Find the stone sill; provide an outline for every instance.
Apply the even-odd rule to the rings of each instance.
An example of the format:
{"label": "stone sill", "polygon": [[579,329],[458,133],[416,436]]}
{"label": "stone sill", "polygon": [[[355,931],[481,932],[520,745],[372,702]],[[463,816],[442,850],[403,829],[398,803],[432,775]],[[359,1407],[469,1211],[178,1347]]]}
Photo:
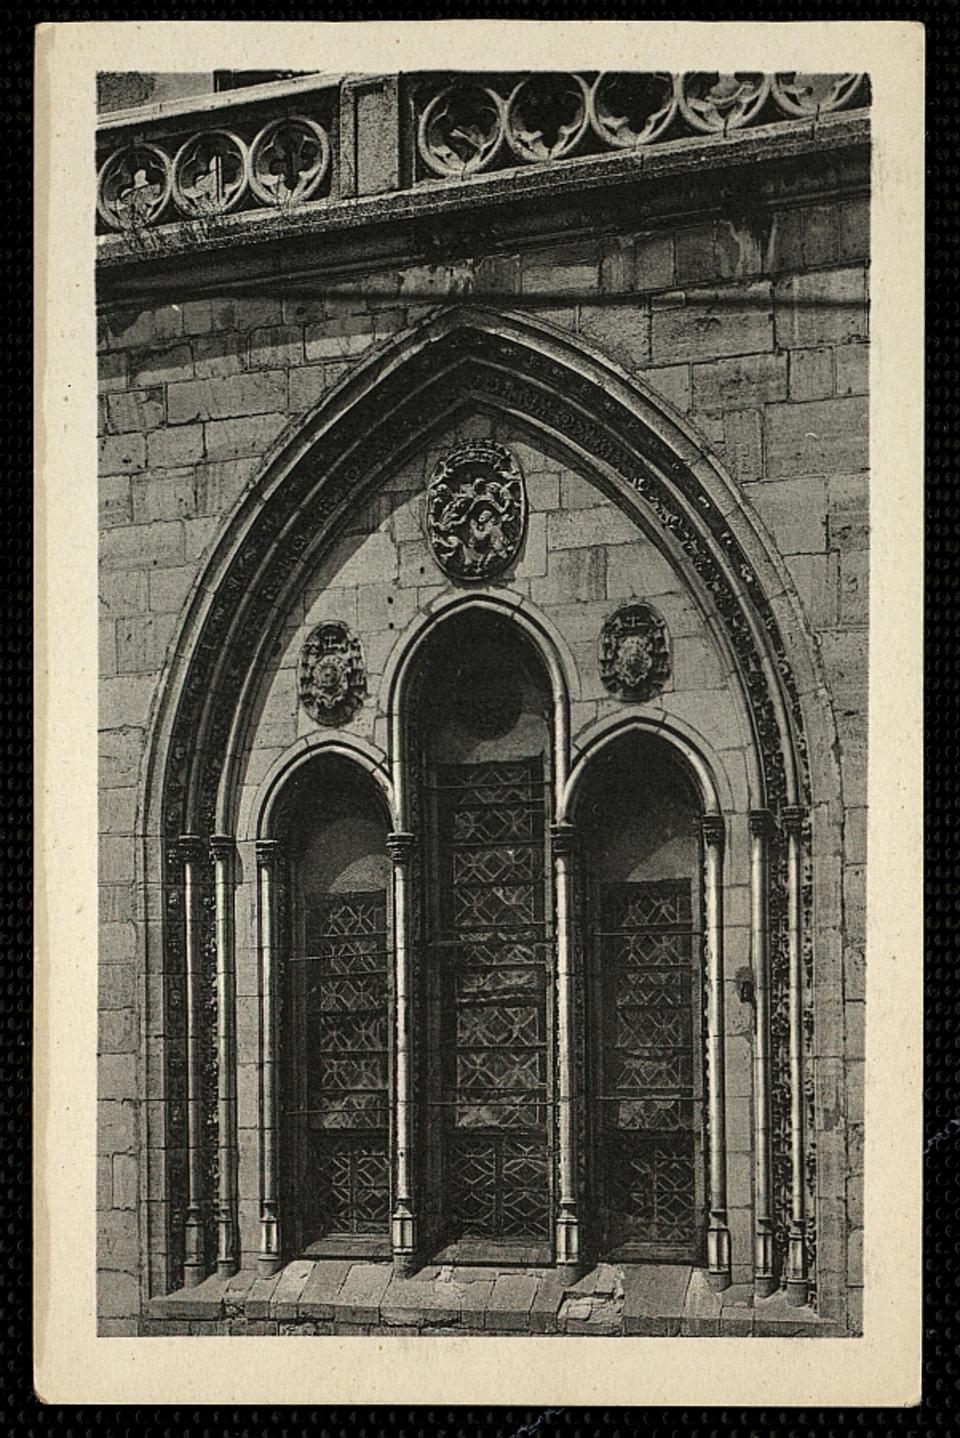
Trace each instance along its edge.
{"label": "stone sill", "polygon": [[436,219],[485,206],[541,202],[548,198],[563,199],[619,184],[678,179],[695,172],[709,171],[714,177],[718,167],[737,168],[765,161],[781,161],[835,147],[862,146],[870,142],[870,111],[862,110],[832,115],[819,120],[790,120],[721,135],[687,138],[631,152],[582,157],[451,180],[428,180],[410,188],[371,197],[318,200],[281,216],[273,210],[253,210],[144,228],[135,235],[110,234],[97,237],[97,265],[101,270],[276,241],[375,226]]}
{"label": "stone sill", "polygon": [[296,1260],[271,1279],[247,1270],[229,1279],[212,1276],[196,1287],[151,1300],[141,1320],[141,1333],[154,1336],[189,1334],[314,1336],[323,1334],[438,1336],[495,1335],[847,1337],[839,1323],[821,1318],[810,1308],[791,1307],[782,1293],[756,1300],[748,1286],[738,1284],[718,1294],[709,1288],[704,1271],[677,1265],[599,1265],[573,1284],[552,1269],[428,1266],[411,1278],[398,1278],[390,1264],[343,1260]]}

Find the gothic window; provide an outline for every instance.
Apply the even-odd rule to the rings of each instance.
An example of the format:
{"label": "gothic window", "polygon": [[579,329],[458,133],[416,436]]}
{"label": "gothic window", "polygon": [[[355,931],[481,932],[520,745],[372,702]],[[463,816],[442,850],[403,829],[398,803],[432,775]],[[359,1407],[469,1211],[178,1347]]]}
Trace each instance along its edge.
{"label": "gothic window", "polygon": [[582,834],[580,937],[585,973],[585,1043],[588,1241],[595,1251],[609,1258],[696,1262],[701,1256],[704,1227],[702,1008],[698,804],[665,746],[638,736],[618,741],[595,760],[580,807]]}
{"label": "gothic window", "polygon": [[547,841],[550,812],[550,692],[537,658],[507,625],[486,615],[450,626],[422,664],[415,741],[423,832],[420,917],[423,946],[421,993],[421,1094],[424,1225],[427,1248],[448,1260],[549,1261],[553,1208],[552,906]]}
{"label": "gothic window", "polygon": [[386,850],[388,818],[371,781],[343,761],[324,759],[309,767],[290,798],[286,849],[290,873],[287,960],[283,990],[281,1120],[284,1159],[281,1179],[289,1247],[297,1254],[379,1255],[388,1253],[391,1187],[390,1040],[391,980],[390,865]]}

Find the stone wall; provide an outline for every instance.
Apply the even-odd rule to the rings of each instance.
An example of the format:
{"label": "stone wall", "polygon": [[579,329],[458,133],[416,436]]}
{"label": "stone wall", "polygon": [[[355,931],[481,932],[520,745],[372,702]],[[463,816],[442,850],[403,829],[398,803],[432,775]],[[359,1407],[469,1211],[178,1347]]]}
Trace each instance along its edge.
{"label": "stone wall", "polygon": [[[228,512],[260,468],[265,451],[378,343],[410,326],[450,297],[496,293],[504,307],[527,308],[603,352],[685,417],[739,485],[744,506],[758,517],[790,573],[818,649],[838,728],[845,807],[842,892],[816,899],[836,942],[817,955],[816,982],[828,1003],[817,1032],[815,1076],[824,1121],[818,1144],[820,1252],[836,1265],[837,1316],[858,1323],[862,1208],[862,1109],[868,489],[867,480],[867,201],[797,202],[760,221],[726,220],[372,273],[346,284],[316,283],[317,299],[265,286],[249,296],[190,298],[146,308],[105,309],[100,321],[101,757],[100,1116],[98,1186],[101,1267],[98,1305],[103,1333],[133,1332],[141,1298],[140,1221],[147,1195],[139,1163],[143,1105],[155,1096],[141,1092],[140,941],[135,841],[144,749],[153,697],[186,600]],[[712,690],[709,712],[722,725],[722,667],[679,597],[649,581],[665,564],[590,484],[547,455],[522,452],[531,494],[531,527],[517,579],[533,601],[550,609],[583,664],[612,600],[637,591],[660,602],[677,638],[676,702]],[[435,598],[437,573],[424,565],[414,506],[384,493],[361,524],[367,538],[305,585],[303,614],[292,615],[277,685],[304,626],[317,622],[333,602],[323,587],[336,572],[339,604],[362,634],[373,674],[414,610]],[[281,744],[303,718],[275,685],[266,698],[256,741],[265,751]],[[591,721],[607,696],[589,690],[573,729]],[[422,483],[423,467],[397,479],[398,487]],[[262,760],[252,753],[246,779],[253,784]],[[368,704],[354,722],[365,725],[375,712]],[[525,437],[498,431],[498,437],[522,446]]]}

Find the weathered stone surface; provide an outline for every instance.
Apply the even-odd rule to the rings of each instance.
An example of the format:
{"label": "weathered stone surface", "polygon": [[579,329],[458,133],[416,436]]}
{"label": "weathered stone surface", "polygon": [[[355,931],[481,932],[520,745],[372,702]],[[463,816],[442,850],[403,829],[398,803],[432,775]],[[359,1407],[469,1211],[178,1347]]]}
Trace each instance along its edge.
{"label": "weathered stone surface", "polygon": [[204,437],[202,424],[194,424],[159,430],[149,435],[147,443],[147,466],[152,470],[191,465],[204,457]]}
{"label": "weathered stone surface", "polygon": [[858,267],[791,276],[778,282],[775,293],[776,305],[776,339],[778,345],[786,348],[831,344],[842,345],[850,341],[864,339],[867,335],[866,286],[864,270]]}
{"label": "weathered stone surface", "polygon": [[138,432],[103,437],[99,442],[99,471],[102,476],[136,472],[144,468],[146,461],[146,444],[144,435]]}
{"label": "weathered stone surface", "polygon": [[153,430],[164,423],[164,397],[162,387],[107,394],[107,411],[110,431],[115,434],[133,431]]}
{"label": "weathered stone surface", "polygon": [[287,423],[286,414],[256,414],[254,415],[210,422],[204,425],[205,452],[208,460],[226,460],[249,456],[262,457]]}
{"label": "weathered stone surface", "polygon": [[834,393],[835,351],[829,347],[798,349],[789,352],[789,399],[800,402],[832,397]]}
{"label": "weathered stone surface", "polygon": [[196,496],[194,472],[192,468],[166,469],[153,476],[134,476],[131,482],[131,492],[134,524],[148,524],[159,521],[190,517],[196,512]]}
{"label": "weathered stone surface", "polygon": [[282,411],[286,404],[286,375],[281,369],[233,376],[194,380],[168,385],[167,390],[168,422],[173,425]]}
{"label": "weathered stone surface", "polygon": [[777,479],[800,475],[850,473],[868,466],[869,417],[866,399],[859,397],[847,397],[800,404],[773,405],[765,411],[765,457],[767,478]]}
{"label": "weathered stone surface", "polygon": [[713,357],[764,352],[773,349],[773,306],[770,285],[764,281],[737,285],[731,284],[715,291],[689,291],[675,308],[654,310],[651,321],[652,360],[654,364],[670,364],[685,361],[702,361]]}
{"label": "weathered stone surface", "polygon": [[650,318],[646,311],[629,304],[612,304],[600,306],[580,305],[580,330],[584,337],[601,348],[629,371],[649,362],[650,330]]}
{"label": "weathered stone surface", "polygon": [[692,409],[707,411],[744,409],[784,400],[787,393],[787,357],[783,354],[761,354],[692,365]]}

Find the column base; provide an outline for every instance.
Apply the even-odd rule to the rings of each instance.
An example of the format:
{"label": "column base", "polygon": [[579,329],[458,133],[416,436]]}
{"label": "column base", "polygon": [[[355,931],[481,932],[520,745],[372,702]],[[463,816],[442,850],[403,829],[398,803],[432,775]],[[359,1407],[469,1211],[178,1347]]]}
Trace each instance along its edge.
{"label": "column base", "polygon": [[227,1279],[233,1277],[239,1270],[238,1263],[233,1259],[218,1259],[216,1266],[216,1270],[218,1278]]}
{"label": "column base", "polygon": [[710,1288],[718,1291],[723,1290],[730,1286],[731,1280],[730,1237],[729,1230],[723,1222],[714,1221],[707,1233],[707,1254],[708,1264],[707,1281]]}
{"label": "column base", "polygon": [[809,1279],[805,1278],[792,1279],[788,1278],[786,1282],[786,1295],[788,1304],[797,1307],[807,1306],[809,1300]]}
{"label": "column base", "polygon": [[555,1229],[556,1267],[566,1269],[578,1269],[580,1265],[580,1238],[579,1221],[575,1214],[566,1211],[557,1218]]}
{"label": "column base", "polygon": [[756,1298],[766,1298],[771,1296],[778,1291],[779,1284],[776,1278],[772,1276],[756,1276],[754,1280],[754,1293]]}
{"label": "column base", "polygon": [[398,1276],[409,1277],[414,1273],[419,1265],[417,1255],[417,1223],[408,1202],[400,1199],[395,1208],[391,1221],[391,1236],[394,1270]]}
{"label": "column base", "polygon": [[282,1261],[279,1255],[273,1254],[259,1254],[257,1261],[257,1272],[260,1277],[270,1277],[276,1275],[282,1268]]}

